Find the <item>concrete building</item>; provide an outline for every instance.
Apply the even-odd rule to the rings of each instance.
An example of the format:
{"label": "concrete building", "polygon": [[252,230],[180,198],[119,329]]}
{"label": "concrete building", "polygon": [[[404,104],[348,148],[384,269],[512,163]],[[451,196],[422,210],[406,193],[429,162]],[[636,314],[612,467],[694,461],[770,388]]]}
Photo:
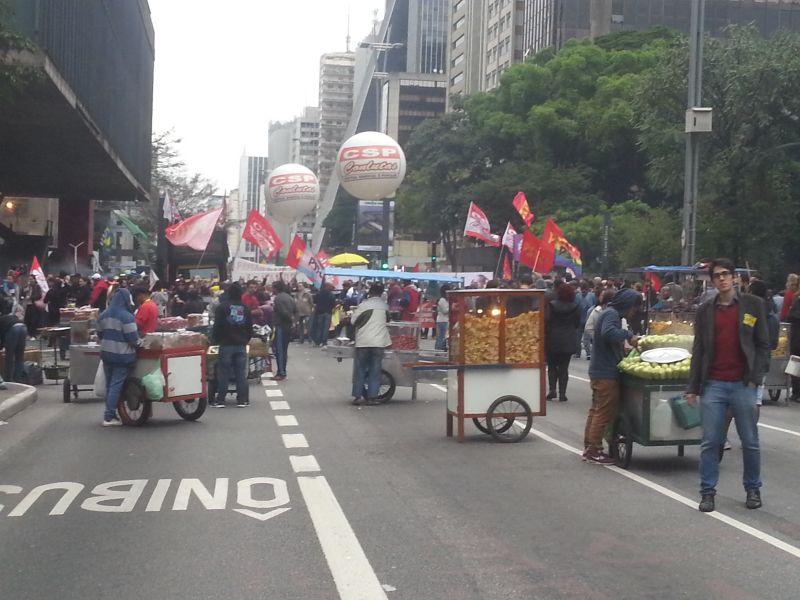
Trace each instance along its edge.
{"label": "concrete building", "polygon": [[[240,159],[238,198],[238,215],[245,220],[250,211],[254,209],[261,213],[265,212],[265,202],[263,194],[264,185],[267,175],[267,157],[243,155]],[[261,258],[259,249],[253,244],[249,242],[243,242],[239,256],[246,259],[257,261]]]}
{"label": "concrete building", "polygon": [[270,122],[268,128],[268,145],[267,170],[271,171],[281,165],[291,162],[291,145],[293,134],[293,121],[285,122]]}
{"label": "concrete building", "polygon": [[446,106],[447,76],[443,74],[405,73],[392,73],[383,81],[382,90],[383,103],[380,116],[381,120],[380,131],[395,139],[403,148],[413,131],[422,121],[444,114]]}
{"label": "concrete building", "polygon": [[486,30],[484,46],[483,85],[483,90],[489,90],[498,86],[503,72],[512,64],[523,61],[523,20],[525,3],[521,0],[489,0],[486,4],[485,20]]}
{"label": "concrete building", "polygon": [[481,91],[484,78],[483,71],[483,61],[485,38],[485,30],[483,17],[485,0],[455,0],[452,5],[449,36],[448,107],[452,96],[468,96]]}

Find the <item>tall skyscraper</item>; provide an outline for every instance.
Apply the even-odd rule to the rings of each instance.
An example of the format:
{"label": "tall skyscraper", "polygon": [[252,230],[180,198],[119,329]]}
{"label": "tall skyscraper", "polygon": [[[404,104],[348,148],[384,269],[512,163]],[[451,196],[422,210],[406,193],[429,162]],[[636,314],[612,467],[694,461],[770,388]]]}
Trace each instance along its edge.
{"label": "tall skyscraper", "polygon": [[[245,220],[250,211],[254,209],[261,213],[265,212],[265,203],[263,195],[263,188],[267,174],[267,157],[243,155],[240,159],[239,183],[238,192],[239,213]],[[250,242],[243,242],[239,257],[257,261],[261,258],[259,249]]]}
{"label": "tall skyscraper", "polygon": [[485,41],[484,12],[484,0],[455,0],[452,5],[450,32],[449,41],[448,100],[455,95],[468,96],[481,90],[483,79],[483,50]]}

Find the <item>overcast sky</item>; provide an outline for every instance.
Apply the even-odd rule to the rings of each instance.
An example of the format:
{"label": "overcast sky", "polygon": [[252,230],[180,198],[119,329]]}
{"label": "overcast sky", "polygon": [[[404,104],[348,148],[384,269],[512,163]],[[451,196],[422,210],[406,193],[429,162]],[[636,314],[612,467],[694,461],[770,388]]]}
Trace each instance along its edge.
{"label": "overcast sky", "polygon": [[348,6],[350,10],[351,49],[371,31],[375,9],[382,17],[385,0],[148,0],[156,35],[153,126],[155,133],[173,129],[182,142],[179,149],[190,173],[198,172],[217,183],[220,192],[238,187],[238,164],[243,151],[251,155],[266,155],[269,121],[288,120],[300,114],[304,106],[317,106],[319,61],[320,54],[345,50]]}

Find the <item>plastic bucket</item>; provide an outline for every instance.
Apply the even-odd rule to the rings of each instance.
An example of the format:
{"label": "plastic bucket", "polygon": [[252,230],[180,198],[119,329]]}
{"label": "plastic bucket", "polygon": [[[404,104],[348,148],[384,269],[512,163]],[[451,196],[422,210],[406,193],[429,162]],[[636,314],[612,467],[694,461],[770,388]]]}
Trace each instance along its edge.
{"label": "plastic bucket", "polygon": [[789,358],[787,365],[785,369],[785,373],[791,376],[796,377],[800,377],[800,356],[792,355]]}

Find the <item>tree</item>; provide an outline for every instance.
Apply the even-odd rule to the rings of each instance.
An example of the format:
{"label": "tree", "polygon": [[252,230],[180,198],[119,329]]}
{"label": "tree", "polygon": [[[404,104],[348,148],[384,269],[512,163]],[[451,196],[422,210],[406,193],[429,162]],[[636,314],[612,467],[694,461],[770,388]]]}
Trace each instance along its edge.
{"label": "tree", "polygon": [[18,33],[12,26],[11,21],[13,14],[11,9],[6,0],[0,0],[0,106],[10,102],[28,85],[41,77],[40,73],[35,69],[20,63],[17,59],[18,53],[35,50],[34,45],[26,38]]}

